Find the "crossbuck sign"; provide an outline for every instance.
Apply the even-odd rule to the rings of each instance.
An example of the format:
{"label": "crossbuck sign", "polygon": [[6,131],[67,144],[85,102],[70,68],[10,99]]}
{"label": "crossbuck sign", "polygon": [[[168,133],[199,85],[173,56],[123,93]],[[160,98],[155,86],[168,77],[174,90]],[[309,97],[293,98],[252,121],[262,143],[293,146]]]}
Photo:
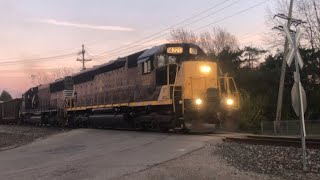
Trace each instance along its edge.
{"label": "crossbuck sign", "polygon": [[301,138],[302,149],[303,159],[303,170],[307,171],[306,162],[306,150],[305,139],[306,133],[305,128],[304,115],[306,108],[306,97],[305,92],[301,84],[300,79],[299,66],[302,70],[304,64],[303,63],[301,56],[298,49],[299,42],[301,38],[302,33],[301,33],[300,29],[295,32],[290,33],[289,28],[285,25],[283,26],[285,34],[291,46],[290,50],[286,57],[286,60],[289,68],[294,58],[295,58],[295,67],[296,71],[294,74],[294,79],[295,83],[293,88],[292,91],[292,104],[295,111],[298,116],[299,116],[300,120]]}
{"label": "crossbuck sign", "polygon": [[296,57],[296,61],[297,60],[300,67],[302,69],[304,64],[301,57],[300,53],[298,49],[299,42],[301,38],[302,33],[301,33],[300,29],[296,32],[295,37],[294,39],[290,32],[286,25],[285,27],[284,25],[284,31],[291,46],[290,50],[287,56],[286,55],[286,60],[289,67],[290,67],[294,57]]}

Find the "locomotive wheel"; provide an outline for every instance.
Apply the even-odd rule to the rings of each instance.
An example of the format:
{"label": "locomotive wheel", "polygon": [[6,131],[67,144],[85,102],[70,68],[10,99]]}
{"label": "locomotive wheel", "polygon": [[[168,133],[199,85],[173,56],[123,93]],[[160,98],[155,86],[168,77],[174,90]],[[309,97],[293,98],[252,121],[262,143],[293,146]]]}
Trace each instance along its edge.
{"label": "locomotive wheel", "polygon": [[164,133],[169,131],[171,129],[167,127],[160,127],[160,132],[164,132]]}
{"label": "locomotive wheel", "polygon": [[72,128],[76,128],[77,127],[77,123],[75,118],[72,116],[72,118],[71,116],[69,120],[68,118],[68,127]]}
{"label": "locomotive wheel", "polygon": [[81,120],[81,116],[75,116],[77,117],[73,118],[77,127],[83,128],[87,126],[87,121],[83,121]]}
{"label": "locomotive wheel", "polygon": [[48,126],[47,125],[49,121],[49,117],[47,115],[43,117],[42,119],[42,123],[44,126]]}
{"label": "locomotive wheel", "polygon": [[141,127],[140,122],[135,119],[133,121],[134,126],[133,124],[133,129],[137,130],[141,129]]}
{"label": "locomotive wheel", "polygon": [[83,128],[88,128],[89,127],[89,123],[88,120],[83,122],[82,121],[81,126]]}
{"label": "locomotive wheel", "polygon": [[50,116],[49,118],[49,122],[51,126],[56,126],[60,125],[58,124],[56,116],[52,115],[54,116]]}
{"label": "locomotive wheel", "polygon": [[151,123],[151,129],[158,131],[160,131],[160,125],[158,121],[159,120],[153,119]]}
{"label": "locomotive wheel", "polygon": [[141,126],[140,130],[145,131],[147,131],[149,129],[147,124],[143,123],[140,123],[140,128]]}
{"label": "locomotive wheel", "polygon": [[88,118],[87,124],[87,128],[95,128],[94,125],[94,124],[91,120],[90,122],[90,118]]}
{"label": "locomotive wheel", "polygon": [[17,121],[17,125],[22,125],[24,123],[22,121],[24,120],[21,118],[20,117]]}

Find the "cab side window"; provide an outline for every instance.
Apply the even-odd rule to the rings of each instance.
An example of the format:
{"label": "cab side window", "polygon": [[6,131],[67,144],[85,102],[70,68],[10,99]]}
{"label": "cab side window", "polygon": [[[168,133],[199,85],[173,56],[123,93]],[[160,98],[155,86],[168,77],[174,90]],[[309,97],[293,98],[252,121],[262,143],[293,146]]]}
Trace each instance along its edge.
{"label": "cab side window", "polygon": [[164,66],[165,66],[165,56],[163,55],[159,55],[157,58],[157,63],[158,61],[157,67],[160,68]]}
{"label": "cab side window", "polygon": [[152,61],[150,60],[146,60],[148,61],[143,62],[142,66],[142,70],[143,74],[146,74],[151,73],[152,69],[153,69],[152,65]]}

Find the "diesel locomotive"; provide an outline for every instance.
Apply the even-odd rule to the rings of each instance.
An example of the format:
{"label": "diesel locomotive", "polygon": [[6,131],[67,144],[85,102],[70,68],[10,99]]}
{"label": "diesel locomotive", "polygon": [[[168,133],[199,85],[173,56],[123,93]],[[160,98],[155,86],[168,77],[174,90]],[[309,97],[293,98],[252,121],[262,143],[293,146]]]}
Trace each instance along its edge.
{"label": "diesel locomotive", "polygon": [[236,125],[235,119],[229,117],[240,108],[238,91],[234,79],[226,74],[221,74],[215,61],[210,59],[201,48],[193,44],[185,43],[159,45],[109,62],[80,72],[51,83],[31,88],[23,95],[19,116],[20,121],[24,123],[65,125],[72,126],[88,126],[114,128],[139,129],[153,129],[165,131],[172,129],[194,130],[213,129],[218,124],[222,123],[228,128]]}

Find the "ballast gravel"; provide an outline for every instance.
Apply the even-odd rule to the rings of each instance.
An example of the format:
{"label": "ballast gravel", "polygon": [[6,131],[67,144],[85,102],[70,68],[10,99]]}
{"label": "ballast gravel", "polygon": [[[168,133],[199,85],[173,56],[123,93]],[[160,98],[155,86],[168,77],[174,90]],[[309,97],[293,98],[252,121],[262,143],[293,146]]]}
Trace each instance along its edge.
{"label": "ballast gravel", "polygon": [[280,177],[266,174],[262,174],[240,170],[227,164],[215,152],[217,148],[217,144],[221,142],[218,140],[207,143],[203,148],[194,151],[181,157],[152,166],[144,170],[137,172],[128,174],[113,180],[161,180],[165,179],[172,180],[283,180]]}
{"label": "ballast gravel", "polygon": [[35,126],[28,126],[8,125],[0,125],[0,151],[20,146],[31,142],[37,139],[46,137],[47,136],[55,134],[66,131],[67,129],[56,127]]}
{"label": "ballast gravel", "polygon": [[242,143],[230,142],[224,142],[218,145],[214,153],[220,156],[226,163],[235,167],[240,170],[247,171],[255,172],[261,174],[275,175],[284,179],[297,179],[320,180],[320,149],[307,149],[307,163],[308,171],[304,172],[302,169],[302,152],[301,148],[289,147],[285,147],[265,145],[255,145]]}

